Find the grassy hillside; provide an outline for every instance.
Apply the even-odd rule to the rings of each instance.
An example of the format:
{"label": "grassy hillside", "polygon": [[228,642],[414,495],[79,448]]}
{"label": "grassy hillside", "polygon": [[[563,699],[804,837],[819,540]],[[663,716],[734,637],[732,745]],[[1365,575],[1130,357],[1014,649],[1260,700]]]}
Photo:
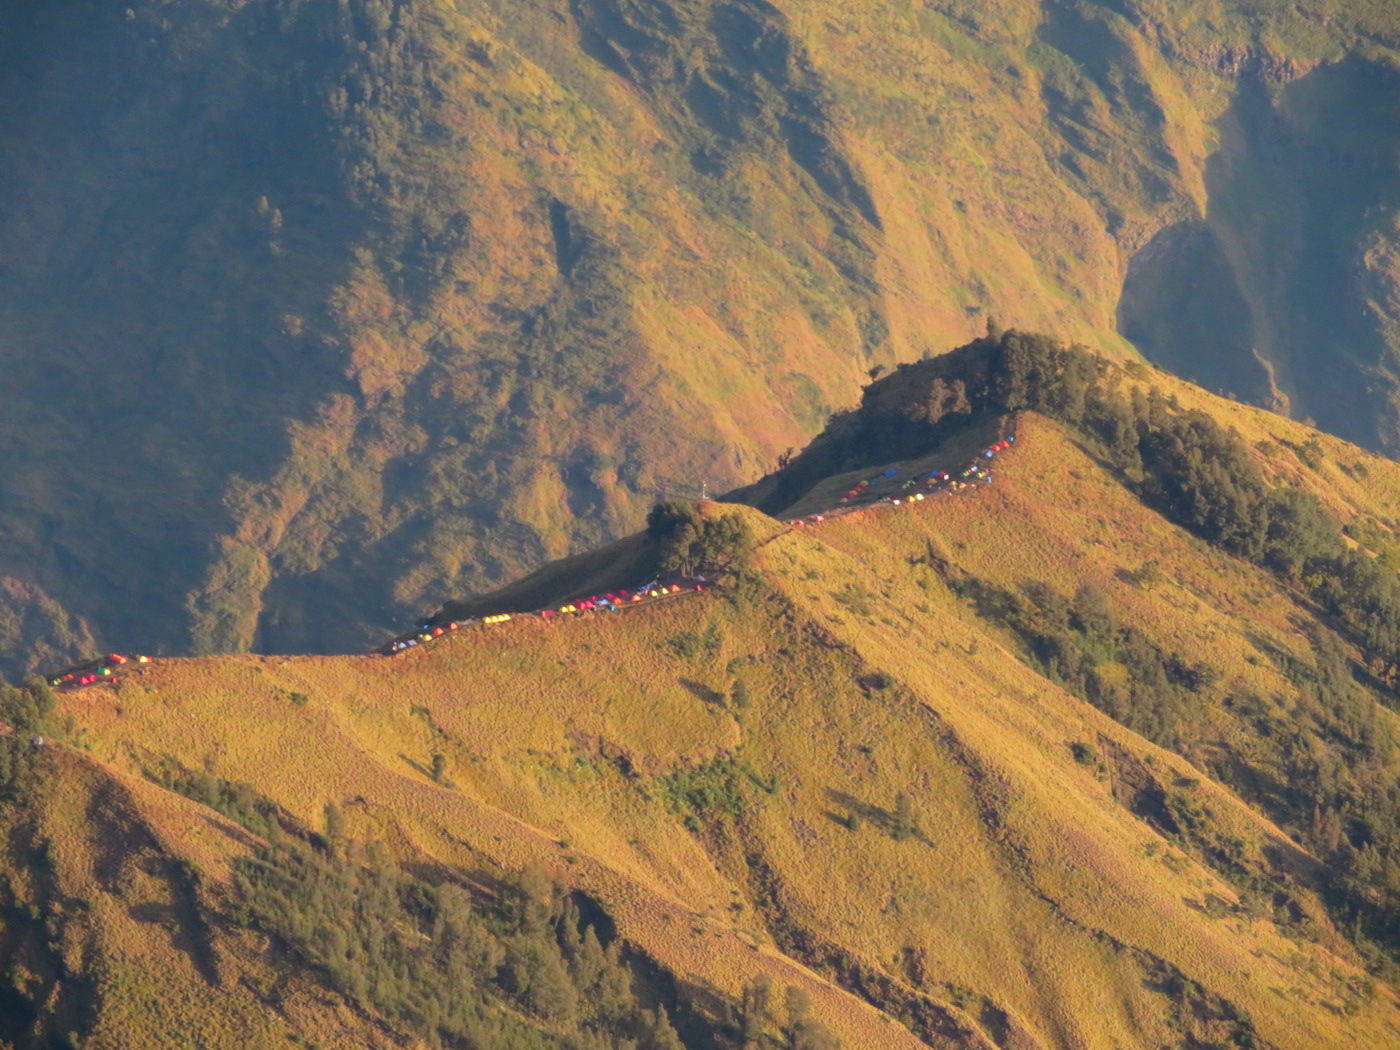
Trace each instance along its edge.
{"label": "grassy hillside", "polygon": [[[807,991],[813,1014],[849,1047],[1384,1046],[1400,1038],[1400,1010],[1378,942],[1349,927],[1310,830],[1290,823],[1292,809],[1245,777],[1274,761],[1271,740],[1296,730],[1318,762],[1344,743],[1318,711],[1326,655],[1323,619],[1284,579],[1200,541],[1143,502],[1073,429],[1026,412],[1013,450],[996,461],[995,483],[905,506],[880,505],[797,530],[741,507],[759,538],[752,565],[760,585],[604,616],[469,629],[397,658],[251,656],[166,660],[116,686],[61,696],[71,742],[44,753],[90,773],[49,780],[49,809],[92,810],[84,784],[126,784],[163,851],[198,864],[202,923],[221,963],[204,986],[228,988],[229,974],[242,926],[233,873],[258,840],[148,782],[151,777],[198,796],[200,780],[250,784],[255,806],[276,806],[289,828],[320,833],[351,858],[369,842],[417,877],[480,889],[533,863],[596,903],[622,939],[674,979],[676,1009],[713,1026],[681,1032],[691,1050],[739,1038],[743,1000],[760,976]],[[1199,677],[1184,731],[1156,746],[1093,705],[985,598],[998,592],[1076,596],[1089,585],[1109,617],[1151,651],[1184,654]],[[1262,471],[1314,491],[1378,547],[1389,526],[1400,468],[1275,416],[1199,393],[1163,374],[1140,370],[1118,384],[1148,383],[1237,427]],[[59,865],[98,914],[141,915],[168,890],[106,881],[64,852]],[[367,1023],[366,999],[344,990],[316,992],[322,1012],[269,1014],[307,1039],[337,1045],[330,1024]],[[1385,685],[1362,678],[1368,723],[1387,741],[1396,731]],[[262,964],[291,965],[289,980],[337,988],[274,938]],[[1382,746],[1370,775],[1395,781],[1396,755]],[[196,1012],[197,980],[174,1008]],[[775,1040],[784,1012],[775,1006],[766,1028]],[[584,568],[605,572],[606,553]]]}
{"label": "grassy hillside", "polygon": [[12,674],[95,648],[155,647],[167,652],[355,650],[424,607],[493,589],[550,560],[630,533],[655,496],[748,483],[856,396],[866,371],[963,341],[994,316],[1128,355],[1129,343],[1212,386],[1271,401],[1373,447],[1393,448],[1393,48],[1397,27],[1392,5],[1141,2],[846,4],[750,0],[549,0],[129,3],[24,0],[0,14],[0,364],[8,397],[0,434],[7,464],[0,506],[0,654]]}

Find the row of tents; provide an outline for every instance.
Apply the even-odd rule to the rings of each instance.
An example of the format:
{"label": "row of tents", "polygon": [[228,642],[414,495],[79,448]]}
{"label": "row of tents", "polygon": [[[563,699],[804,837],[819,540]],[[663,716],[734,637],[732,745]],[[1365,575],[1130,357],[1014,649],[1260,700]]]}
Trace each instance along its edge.
{"label": "row of tents", "polygon": [[[558,607],[517,614],[503,613],[483,617],[443,622],[427,621],[413,631],[395,639],[374,651],[382,655],[395,655],[428,643],[471,625],[492,625],[522,618],[552,619],[595,612],[614,612],[644,601],[703,591],[710,581],[700,578],[677,577],[663,581],[653,580],[634,589],[593,595],[567,602]],[[895,494],[888,494],[855,504],[851,503],[882,482],[900,477],[898,469],[887,469],[873,481],[862,481],[842,498],[842,507],[786,522],[791,528],[815,525],[858,509],[883,504],[912,506],[941,491],[957,491],[979,482],[992,483],[992,473],[988,462],[1015,443],[1014,420],[1006,437],[982,450],[976,459],[957,475],[937,470],[906,479]],[[907,492],[922,482],[929,491]]]}
{"label": "row of tents", "polygon": [[442,638],[465,627],[476,625],[487,626],[514,620],[534,618],[548,620],[598,612],[618,612],[648,601],[702,592],[711,582],[703,577],[677,577],[651,580],[635,588],[596,594],[568,601],[557,607],[546,608],[524,613],[504,613],[444,622],[427,621],[411,632],[397,638],[373,651],[381,655],[395,655]]}
{"label": "row of tents", "polygon": [[151,657],[144,655],[128,655],[112,653],[65,669],[45,678],[49,686],[61,689],[75,688],[105,682],[117,682],[121,670],[135,668],[144,674],[144,666],[152,662]]}
{"label": "row of tents", "polygon": [[[523,613],[502,613],[442,622],[429,621],[373,651],[380,655],[397,655],[473,625],[490,626],[525,618],[552,619],[601,612],[617,612],[649,601],[702,592],[712,582],[705,578],[676,576],[648,581],[636,587],[577,598],[560,606]],[[955,476],[946,471],[934,470],[905,479],[894,492],[875,496],[873,490],[901,477],[897,469],[888,469],[872,480],[863,480],[847,492],[836,509],[787,521],[790,527],[808,527],[862,509],[883,504],[912,506],[941,491],[956,491],[977,483],[992,483],[993,477],[989,462],[1015,444],[1015,420],[1012,416],[1008,436],[981,451],[976,460]],[[117,682],[120,671],[134,666],[144,675],[144,666],[152,662],[150,656],[112,653],[50,675],[46,679],[51,688],[70,689],[106,682]]]}
{"label": "row of tents", "polygon": [[[649,600],[702,592],[710,581],[703,578],[674,577],[663,581],[654,580],[632,589],[593,595],[567,602],[560,606],[527,613],[501,613],[483,617],[443,622],[429,622],[375,650],[378,655],[395,655],[413,649],[472,625],[487,626],[523,618],[551,619],[595,612],[615,612]],[[829,511],[787,521],[790,527],[807,527],[860,509],[883,504],[912,506],[941,491],[957,491],[978,483],[991,483],[993,478],[989,463],[1000,453],[1009,450],[1015,443],[1015,422],[1013,417],[1007,436],[982,450],[974,461],[955,476],[946,471],[934,470],[905,480],[895,494],[888,494],[856,503],[852,503],[885,481],[900,478],[898,469],[886,469],[876,479],[861,481],[842,498],[842,505]],[[922,483],[928,491],[907,492]]]}
{"label": "row of tents", "polygon": [[[874,491],[883,481],[897,480],[900,476],[898,469],[887,469],[872,480],[862,480],[841,498],[841,505],[829,511],[789,520],[785,523],[796,528],[818,525],[831,518],[842,516],[855,510],[885,504],[896,506],[916,504],[939,492],[960,490],[977,483],[992,483],[993,475],[988,461],[993,460],[997,454],[1009,450],[1014,444],[1016,436],[1012,433],[1005,438],[982,450],[971,464],[955,476],[946,471],[934,470],[905,479],[895,491],[876,496]],[[921,486],[919,491],[908,491]]]}

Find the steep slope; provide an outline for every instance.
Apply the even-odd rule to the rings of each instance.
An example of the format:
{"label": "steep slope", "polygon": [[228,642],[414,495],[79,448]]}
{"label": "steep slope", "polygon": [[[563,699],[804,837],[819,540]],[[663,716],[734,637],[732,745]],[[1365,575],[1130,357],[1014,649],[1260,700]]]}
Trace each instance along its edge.
{"label": "steep slope", "polygon": [[[139,778],[131,779],[66,748],[35,749],[27,806],[8,805],[0,816],[9,852],[3,898],[3,948],[10,977],[0,1009],[0,1038],[9,1046],[211,1047],[276,1046],[309,1031],[331,1044],[384,1048],[400,1045],[360,1009],[328,1001],[320,987],[278,966],[258,938],[209,926],[206,874],[215,887],[228,883],[232,858],[246,854],[253,839],[233,821]],[[280,1009],[268,1010],[267,999],[273,989]]]}
{"label": "steep slope", "polygon": [[358,0],[331,6],[284,0],[100,3],[23,0],[0,15],[0,370],[8,400],[0,431],[7,469],[0,493],[0,657],[12,674],[95,646],[186,652],[352,650],[423,607],[495,587],[551,559],[627,534],[656,495],[745,483],[854,397],[865,372],[968,337],[993,314],[1127,355],[1128,343],[1211,385],[1274,401],[1372,447],[1394,446],[1393,7],[1324,0],[1307,8],[1169,0],[842,5],[741,0]]}
{"label": "steep slope", "polygon": [[[1060,424],[1026,413],[991,483],[901,506],[878,504],[799,530],[740,507],[759,536],[750,585],[617,614],[466,629],[400,657],[233,657],[158,661],[146,675],[60,698],[93,762],[122,778],[172,765],[251,785],[303,828],[322,828],[328,802],[344,814],[335,838],[383,840],[402,864],[457,878],[539,863],[601,905],[621,936],[678,977],[681,998],[701,1012],[716,994],[732,1000],[761,973],[809,992],[815,1013],[851,1047],[1383,1046],[1400,1036],[1400,1007],[1391,988],[1368,977],[1330,917],[1326,873],[1313,855],[1206,773],[1221,753],[1246,754],[1252,740],[1224,737],[1236,720],[1228,698],[1255,692],[1285,710],[1305,698],[1281,653],[1313,663],[1317,616],[1271,575],[1205,545],[1141,503]],[[1220,677],[1201,690],[1195,765],[1142,739],[1040,672],[1005,623],[965,597],[967,580],[1012,588],[1034,580],[1065,594],[1092,582],[1114,615],[1157,644],[1215,668]],[[1383,514],[1400,488],[1400,468],[1322,438],[1327,456],[1314,471],[1287,453],[1257,458],[1362,515]],[[1158,374],[1145,377],[1233,419],[1252,436],[1306,445],[1311,433],[1278,417],[1218,401]],[[236,910],[210,909],[211,937],[233,936]],[[1146,587],[1134,570],[1151,559],[1165,565],[1163,582]],[[201,859],[207,887],[227,886],[227,868]],[[1335,469],[1354,460],[1368,464],[1364,483]],[[1395,716],[1370,702],[1387,738]]]}

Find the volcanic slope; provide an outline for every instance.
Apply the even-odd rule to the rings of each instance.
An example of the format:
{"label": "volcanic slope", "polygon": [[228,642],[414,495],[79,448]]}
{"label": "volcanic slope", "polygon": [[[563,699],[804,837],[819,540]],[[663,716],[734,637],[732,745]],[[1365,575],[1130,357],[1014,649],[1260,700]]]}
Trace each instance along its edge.
{"label": "volcanic slope", "polygon": [[[673,974],[698,1011],[735,997],[761,973],[810,993],[814,1013],[851,1047],[1386,1046],[1400,1041],[1400,1009],[1391,988],[1368,977],[1322,906],[1320,864],[1269,821],[1187,761],[1141,738],[1029,667],[1011,636],[954,592],[954,569],[994,584],[1039,580],[1063,591],[1093,581],[1117,615],[1160,642],[1210,663],[1233,685],[1287,703],[1299,689],[1259,652],[1281,650],[1309,660],[1310,614],[1266,574],[1210,549],[1137,501],[1059,425],[1028,412],[993,484],[907,506],[879,506],[804,530],[737,507],[760,537],[748,585],[616,615],[468,630],[397,658],[240,656],[162,661],[118,687],[63,695],[82,754],[56,747],[54,759],[84,773],[48,780],[49,809],[73,813],[94,783],[121,785],[142,802],[141,822],[172,856],[195,859],[201,935],[218,958],[244,958],[255,935],[238,932],[227,859],[249,851],[249,836],[142,781],[142,771],[172,764],[249,785],[304,828],[321,828],[327,803],[341,807],[348,837],[384,840],[400,862],[448,879],[538,864],[603,907],[621,937]],[[89,949],[111,984],[124,988],[141,956],[123,938],[168,928],[173,960],[192,934],[158,886],[103,878],[105,860],[87,846],[104,814],[92,807],[54,842],[58,869],[92,916],[119,919]],[[1397,469],[1322,438],[1333,460],[1297,476],[1332,497],[1380,512],[1400,483]],[[303,974],[290,983],[320,1012],[282,1010],[275,1024],[341,1046],[325,1026],[373,1016],[329,993],[309,994]],[[232,964],[190,973],[163,1009],[198,1018],[215,983],[246,1003]],[[1296,424],[1208,399],[1254,433],[1307,440]],[[1223,866],[1175,816],[1201,813],[1212,834],[1235,843],[1236,869]],[[118,1046],[110,999],[99,998],[88,1046]],[[1149,559],[1163,563],[1167,580],[1147,590],[1126,578]],[[1331,462],[1366,461],[1370,484],[1350,489]],[[239,1033],[243,1046],[277,1045],[268,1023]],[[1282,908],[1253,907],[1260,886],[1272,887]],[[1249,886],[1221,875],[1249,870]]]}
{"label": "volcanic slope", "polygon": [[1390,2],[1219,0],[868,0],[857,9],[843,0],[186,0],[12,0],[0,6],[0,421],[0,667],[11,676],[104,647],[174,653],[349,651],[421,609],[497,586],[565,554],[593,548],[636,529],[656,492],[743,484],[852,398],[870,367],[910,360],[1001,321],[1044,326],[1126,357],[1136,347],[1211,386],[1275,403],[1373,448],[1400,449],[1400,267],[1395,168],[1399,8]]}

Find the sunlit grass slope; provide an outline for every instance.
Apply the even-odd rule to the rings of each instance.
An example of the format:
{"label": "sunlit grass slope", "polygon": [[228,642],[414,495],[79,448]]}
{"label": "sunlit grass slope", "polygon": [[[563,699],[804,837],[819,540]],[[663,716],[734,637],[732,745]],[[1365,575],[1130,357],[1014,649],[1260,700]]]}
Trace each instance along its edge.
{"label": "sunlit grass slope", "polygon": [[[267,940],[210,926],[205,917],[226,902],[230,858],[247,854],[252,839],[242,828],[208,809],[68,749],[48,747],[38,763],[43,783],[28,819],[7,807],[0,820],[9,847],[4,870],[4,919],[0,926],[10,986],[48,1015],[39,1028],[29,1027],[29,1011],[7,989],[5,1010],[0,1011],[0,1037],[8,1045],[75,1046],[148,1050],[278,1047],[307,1038],[307,1045],[383,1048],[403,1046],[361,1009],[335,1000],[273,959]],[[267,1007],[270,994],[279,1002],[276,1010]]]}
{"label": "sunlit grass slope", "polygon": [[[215,658],[164,661],[116,689],[66,696],[92,759],[130,781],[163,756],[253,786],[312,828],[329,801],[345,809],[352,834],[386,840],[399,856],[479,869],[539,862],[604,903],[623,936],[689,981],[733,995],[760,972],[810,991],[816,1013],[852,1047],[1012,1047],[1192,1046],[1250,1035],[1265,1047],[1374,1048],[1400,1040],[1400,1010],[1389,987],[1371,985],[1315,898],[1315,862],[1276,828],[1186,761],[1147,743],[1029,669],[1008,638],[954,595],[926,562],[931,548],[965,571],[1012,586],[1033,578],[1067,591],[1092,580],[1121,616],[1165,643],[1217,664],[1264,695],[1286,697],[1292,687],[1252,651],[1261,637],[1306,659],[1305,612],[1257,572],[1207,549],[1132,498],[1053,423],[1026,415],[1015,451],[998,462],[996,484],[906,507],[864,510],[814,529],[789,530],[751,510],[763,593],[737,602],[716,593],[608,617],[468,630],[396,659],[363,657]],[[1129,796],[1142,785],[1187,796],[1288,887],[1317,934],[1312,939],[1238,906],[1238,891],[1135,814]],[[1279,451],[1260,457],[1379,518],[1397,471],[1369,460],[1371,485],[1348,487],[1331,462],[1303,469],[1274,437],[1304,443],[1302,428],[1216,403],[1253,440],[1271,440]],[[198,856],[212,888],[224,877],[220,853],[242,848],[221,836],[184,840],[190,807],[168,801],[169,848]],[[1121,576],[1152,558],[1166,566],[1167,582],[1148,592]],[[1088,744],[1103,762],[1077,762],[1072,745]],[[1205,755],[1216,745],[1208,722],[1197,745]],[[429,771],[434,753],[447,760],[440,782]],[[1323,442],[1331,458],[1360,454]]]}

